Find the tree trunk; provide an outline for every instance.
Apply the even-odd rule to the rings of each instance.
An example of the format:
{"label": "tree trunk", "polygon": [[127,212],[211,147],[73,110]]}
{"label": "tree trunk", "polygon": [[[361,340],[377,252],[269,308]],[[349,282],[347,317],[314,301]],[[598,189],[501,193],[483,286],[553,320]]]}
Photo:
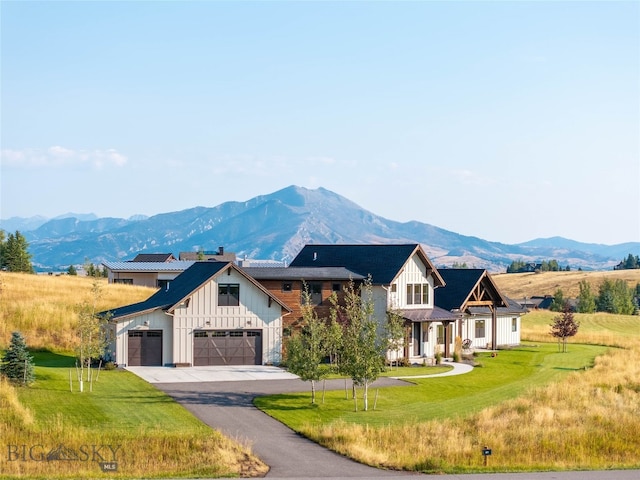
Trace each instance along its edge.
{"label": "tree trunk", "polygon": [[364,411],[368,411],[368,388],[369,382],[365,380],[364,385],[363,401],[364,405]]}
{"label": "tree trunk", "polygon": [[311,399],[311,403],[314,404],[315,404],[315,381],[313,380],[311,380],[311,392],[312,390]]}

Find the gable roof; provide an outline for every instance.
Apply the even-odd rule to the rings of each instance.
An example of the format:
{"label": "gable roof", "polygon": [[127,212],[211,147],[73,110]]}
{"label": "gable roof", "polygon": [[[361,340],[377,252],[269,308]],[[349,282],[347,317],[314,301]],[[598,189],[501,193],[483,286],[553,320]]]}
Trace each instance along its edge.
{"label": "gable roof", "polygon": [[405,264],[416,252],[431,272],[436,286],[441,286],[445,283],[419,244],[395,244],[389,245],[382,244],[378,245],[366,244],[333,244],[329,245],[317,244],[309,244],[303,248],[290,264],[290,267],[342,267],[366,277],[371,274],[372,284],[389,285],[398,275]]}
{"label": "gable roof", "polygon": [[285,305],[252,278],[242,271],[232,263],[202,261],[194,263],[186,270],[175,278],[169,285],[168,289],[161,289],[145,301],[101,312],[102,315],[110,314],[112,319],[119,319],[160,309],[170,311],[183,301],[206,282],[219,275],[228,269],[233,269],[237,271],[282,307],[289,311],[289,307]]}
{"label": "gable roof", "polygon": [[177,259],[170,253],[141,253],[136,256],[131,262],[167,262],[174,261]]}
{"label": "gable roof", "polygon": [[441,269],[440,273],[446,283],[446,287],[437,289],[434,294],[435,296],[434,301],[436,306],[450,311],[456,309],[464,310],[468,308],[467,303],[474,290],[480,283],[484,283],[492,298],[496,299],[498,303],[498,307],[503,307],[508,305],[507,299],[502,295],[486,270],[482,269]]}

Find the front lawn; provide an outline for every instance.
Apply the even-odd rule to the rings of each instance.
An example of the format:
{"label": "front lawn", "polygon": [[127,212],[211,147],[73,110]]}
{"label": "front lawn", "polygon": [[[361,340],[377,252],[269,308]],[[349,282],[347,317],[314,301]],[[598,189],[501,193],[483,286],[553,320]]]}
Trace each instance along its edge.
{"label": "front lawn", "polygon": [[[7,476],[66,478],[188,476],[217,476],[238,475],[265,467],[250,457],[243,448],[205,425],[169,397],[138,377],[124,370],[100,371],[91,391],[86,381],[83,393],[79,392],[73,356],[48,352],[35,352],[36,382],[30,387],[11,388],[4,383],[0,392],[0,432],[8,452],[0,458],[0,477]],[[100,463],[113,461],[117,463],[117,472],[102,473]],[[54,451],[56,459],[60,450],[72,461],[47,461],[47,455]],[[73,382],[73,391],[70,391],[70,374]]]}
{"label": "front lawn", "polygon": [[[370,389],[369,396],[370,411],[363,413],[361,401],[358,412],[354,412],[354,403],[351,398],[345,399],[345,391],[326,392],[324,404],[311,405],[309,393],[275,395],[257,398],[254,402],[259,408],[297,431],[302,431],[305,425],[326,424],[337,421],[367,425],[400,425],[422,421],[463,416],[476,412],[505,400],[522,394],[532,387],[544,385],[569,373],[592,365],[595,357],[605,352],[607,347],[584,345],[572,345],[570,354],[558,353],[556,344],[527,345],[511,350],[500,351],[496,358],[487,353],[482,353],[476,359],[480,365],[470,373],[458,376],[409,379],[415,386],[379,388],[376,411],[372,411],[377,389]],[[419,369],[409,367],[412,372]]]}

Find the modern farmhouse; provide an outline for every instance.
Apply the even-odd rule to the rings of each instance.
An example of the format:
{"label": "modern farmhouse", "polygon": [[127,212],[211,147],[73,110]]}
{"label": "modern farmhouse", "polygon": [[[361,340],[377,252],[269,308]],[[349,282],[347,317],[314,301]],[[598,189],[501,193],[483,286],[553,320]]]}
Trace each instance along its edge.
{"label": "modern farmhouse", "polygon": [[359,284],[367,278],[371,279],[375,316],[382,327],[391,309],[404,317],[407,334],[403,349],[394,354],[415,361],[432,358],[438,351],[449,357],[458,338],[468,346],[478,348],[497,348],[504,345],[517,345],[520,341],[520,318],[526,311],[500,293],[487,271],[474,269],[470,270],[436,269],[419,244],[395,245],[306,245],[288,267],[242,268],[231,262],[204,261],[191,263],[186,270],[144,302],[109,311],[112,340],[109,351],[118,365],[172,365],[176,366],[277,363],[281,361],[283,338],[300,325],[302,293],[307,288],[319,318],[326,318],[330,307],[329,296],[335,292],[340,302],[345,287],[350,281]]}

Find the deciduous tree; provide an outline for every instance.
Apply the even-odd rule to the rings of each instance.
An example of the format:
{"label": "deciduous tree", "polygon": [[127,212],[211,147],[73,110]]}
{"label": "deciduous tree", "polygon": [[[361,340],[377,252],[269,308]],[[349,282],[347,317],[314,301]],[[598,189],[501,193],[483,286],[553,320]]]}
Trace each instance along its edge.
{"label": "deciduous tree", "polygon": [[592,313],[596,311],[596,307],[595,296],[591,291],[591,286],[586,280],[582,280],[579,284],[579,294],[577,300],[577,311],[580,313]]}
{"label": "deciduous tree", "polygon": [[553,337],[558,338],[559,343],[561,346],[561,351],[566,354],[567,350],[567,342],[568,338],[576,335],[579,328],[579,322],[575,321],[573,312],[572,312],[568,302],[565,302],[562,313],[561,315],[555,317],[551,325],[551,331],[550,333]]}

